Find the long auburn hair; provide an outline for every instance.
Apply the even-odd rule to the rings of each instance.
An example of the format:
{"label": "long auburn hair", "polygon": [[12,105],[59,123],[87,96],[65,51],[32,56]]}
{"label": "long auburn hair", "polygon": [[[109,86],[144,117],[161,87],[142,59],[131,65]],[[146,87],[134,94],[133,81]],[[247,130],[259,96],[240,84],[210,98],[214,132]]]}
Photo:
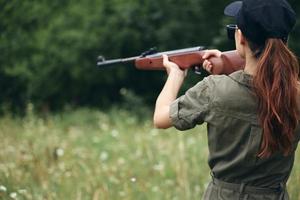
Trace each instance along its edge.
{"label": "long auburn hair", "polygon": [[258,45],[250,41],[249,45],[254,55],[258,60],[256,75],[253,78],[254,90],[258,100],[258,118],[263,130],[262,141],[258,157],[268,157],[274,153],[279,151],[285,155],[289,155],[293,149],[294,132],[299,120],[299,113],[297,101],[297,97],[299,88],[298,78],[299,74],[299,64],[296,56],[290,51],[285,42],[280,39],[270,38],[266,40],[264,45]]}

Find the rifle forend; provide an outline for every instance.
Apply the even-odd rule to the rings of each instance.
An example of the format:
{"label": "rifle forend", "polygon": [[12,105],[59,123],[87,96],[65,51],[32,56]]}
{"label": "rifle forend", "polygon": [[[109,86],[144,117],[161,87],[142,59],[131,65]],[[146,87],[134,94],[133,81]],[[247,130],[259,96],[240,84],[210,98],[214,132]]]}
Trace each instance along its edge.
{"label": "rifle forend", "polygon": [[[103,57],[97,62],[97,66],[111,65],[121,63],[134,62],[137,69],[148,70],[164,70],[162,55],[164,54],[168,55],[170,61],[174,62],[182,69],[194,68],[197,73],[202,67],[204,60],[202,57],[205,52],[204,47],[199,46],[195,47],[156,53],[154,49],[150,49],[149,51],[145,52],[140,56],[133,57],[129,58],[108,60],[107,62]],[[244,67],[244,60],[238,54],[236,50],[223,52],[220,58],[214,57],[209,58],[213,65],[212,74],[229,74]]]}

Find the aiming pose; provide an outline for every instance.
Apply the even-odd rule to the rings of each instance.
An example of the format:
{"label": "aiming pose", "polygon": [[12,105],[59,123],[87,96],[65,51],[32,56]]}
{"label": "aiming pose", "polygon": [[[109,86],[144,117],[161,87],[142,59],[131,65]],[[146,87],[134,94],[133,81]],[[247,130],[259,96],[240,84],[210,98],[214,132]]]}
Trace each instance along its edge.
{"label": "aiming pose", "polygon": [[[290,5],[284,0],[246,0],[232,3],[225,8],[225,14],[234,17],[237,25],[228,25],[229,36],[235,38],[237,52],[245,59],[245,66],[244,70],[237,71],[229,75],[210,75],[190,89],[182,96],[177,98],[178,92],[184,80],[186,72],[181,70],[175,63],[169,61],[167,56],[164,56],[164,65],[168,74],[168,78],[157,100],[154,115],[154,125],[159,128],[168,128],[173,126],[180,130],[186,130],[194,127],[198,124],[207,123],[209,154],[209,164],[212,176],[212,180],[207,189],[203,198],[213,200],[222,199],[226,200],[245,199],[253,200],[258,199],[289,199],[286,189],[286,183],[293,166],[295,152],[300,136],[299,120],[300,96],[300,87],[298,78],[299,68],[297,59],[287,46],[288,36],[296,22],[296,16]],[[221,52],[215,50],[207,52],[204,56],[206,60],[203,65],[206,70],[211,71],[214,66],[208,61],[211,56],[220,56]]]}

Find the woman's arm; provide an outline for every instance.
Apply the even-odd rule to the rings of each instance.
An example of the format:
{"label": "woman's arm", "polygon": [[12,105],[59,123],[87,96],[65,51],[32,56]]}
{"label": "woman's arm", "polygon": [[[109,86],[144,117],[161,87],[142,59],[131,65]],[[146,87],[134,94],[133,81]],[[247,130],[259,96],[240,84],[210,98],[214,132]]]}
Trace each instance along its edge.
{"label": "woman's arm", "polygon": [[[167,56],[165,54],[163,57],[163,62],[164,66],[167,70],[168,76],[167,80],[160,94],[157,99],[154,114],[153,120],[155,128],[160,128],[164,129],[168,128],[172,126],[171,119],[169,115],[171,103],[176,99],[181,86],[187,73],[187,70],[184,71],[180,69],[178,65],[174,63],[169,61]],[[212,71],[213,66],[209,59],[209,58],[214,57],[220,57],[222,53],[218,50],[207,50],[203,56],[204,61],[203,64],[203,68],[210,72]]]}
{"label": "woman's arm", "polygon": [[187,72],[186,70],[184,71],[180,69],[178,65],[174,63],[169,61],[167,56],[165,54],[163,57],[163,63],[166,68],[168,75],[167,81],[166,82],[160,94],[157,99],[154,114],[153,120],[154,122],[154,126],[157,128],[161,128],[165,129],[171,127],[172,125],[171,120],[169,115],[171,103],[176,99],[181,86],[183,82]]}

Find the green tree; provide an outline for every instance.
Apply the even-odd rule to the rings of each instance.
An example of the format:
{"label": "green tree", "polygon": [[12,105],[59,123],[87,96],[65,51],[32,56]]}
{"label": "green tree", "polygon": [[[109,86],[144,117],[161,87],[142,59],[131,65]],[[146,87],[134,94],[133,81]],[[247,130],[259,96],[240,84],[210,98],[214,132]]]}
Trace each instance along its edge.
{"label": "green tree", "polygon": [[[163,0],[159,1],[141,0],[61,0],[46,0],[40,1],[34,0],[20,1],[12,0],[8,1],[0,0],[0,53],[0,92],[1,105],[10,106],[15,109],[24,107],[27,102],[32,102],[40,108],[60,109],[65,105],[83,105],[103,107],[122,100],[121,89],[126,88],[152,104],[163,84],[165,76],[163,72],[140,71],[135,69],[133,65],[119,66],[102,69],[96,68],[96,58],[100,53],[109,58],[134,56],[156,45],[160,51],[203,45],[210,48],[218,48],[225,50],[234,48],[233,43],[227,41],[224,27],[226,23],[230,23],[230,19],[223,16],[223,8],[230,1],[190,0]],[[298,23],[290,39],[290,44],[295,51],[299,52],[300,48],[297,36],[300,28]],[[202,78],[201,77],[191,76],[187,79],[186,88]],[[290,2],[295,9],[299,11],[299,4],[294,0]]]}

